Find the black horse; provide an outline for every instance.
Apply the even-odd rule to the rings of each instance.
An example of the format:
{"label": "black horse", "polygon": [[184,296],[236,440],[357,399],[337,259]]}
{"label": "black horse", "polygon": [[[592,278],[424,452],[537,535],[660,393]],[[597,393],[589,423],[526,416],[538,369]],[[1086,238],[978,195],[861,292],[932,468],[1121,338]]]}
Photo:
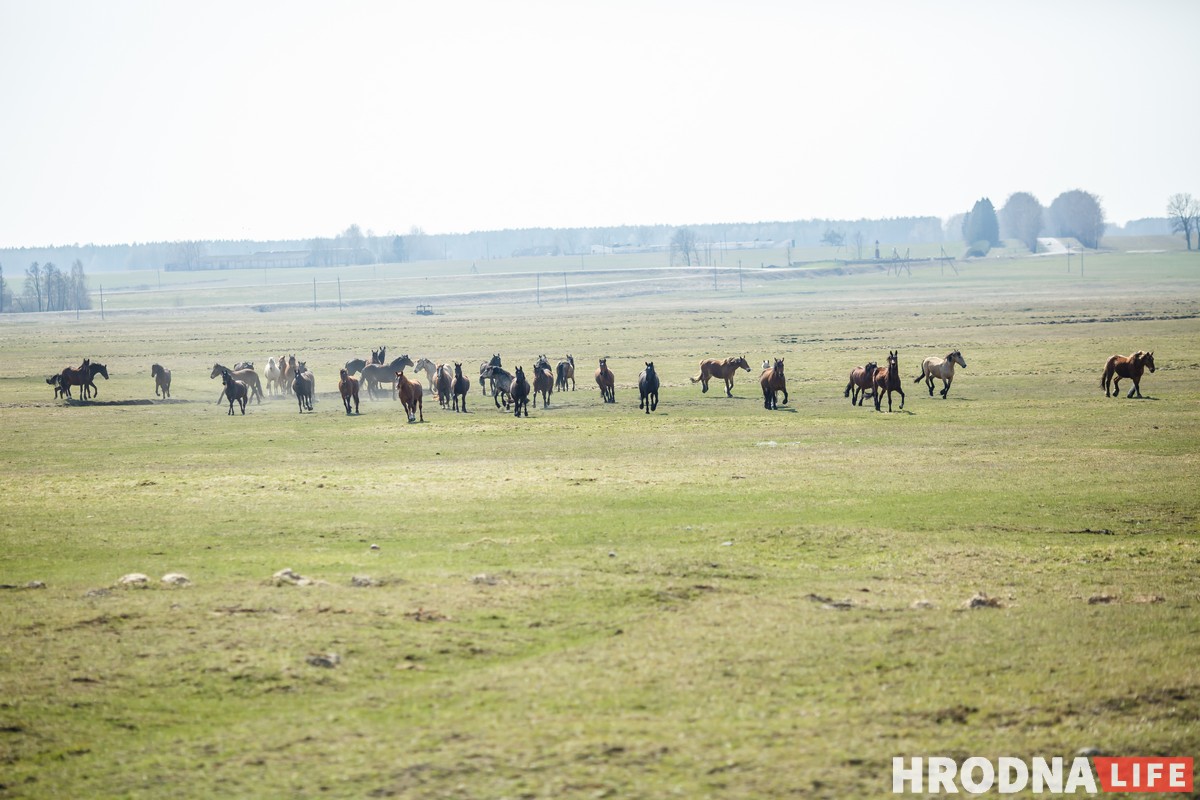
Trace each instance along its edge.
{"label": "black horse", "polygon": [[[462,366],[461,362],[454,362],[454,370],[455,374],[452,387],[452,400],[454,411],[467,412],[466,402],[469,391],[470,382],[462,373]],[[459,407],[459,399],[461,395],[461,410]]]}
{"label": "black horse", "polygon": [[315,386],[315,380],[313,374],[306,368],[306,362],[298,362],[292,388],[294,394],[297,399],[300,413],[306,410],[313,411],[313,397]]}
{"label": "black horse", "polygon": [[645,408],[647,414],[656,409],[657,405],[660,383],[654,367],[653,362],[645,362],[645,369],[639,375],[639,388],[640,396],[639,409]]}
{"label": "black horse", "polygon": [[531,391],[531,386],[527,380],[522,367],[518,366],[516,369],[516,374],[512,382],[510,393],[512,399],[515,416],[520,417],[523,409],[524,415],[528,418],[528,410],[529,398]]}

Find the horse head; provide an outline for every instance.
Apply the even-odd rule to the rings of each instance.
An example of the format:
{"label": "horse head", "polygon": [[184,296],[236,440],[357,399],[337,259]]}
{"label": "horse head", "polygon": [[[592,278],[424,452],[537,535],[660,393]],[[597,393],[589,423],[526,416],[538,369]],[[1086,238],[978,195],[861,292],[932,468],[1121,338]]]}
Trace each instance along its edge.
{"label": "horse head", "polygon": [[965,369],[967,365],[959,350],[954,350],[947,358],[947,360],[956,363]]}
{"label": "horse head", "polygon": [[736,367],[740,367],[747,371],[751,370],[746,358],[744,356],[738,358],[733,362]]}
{"label": "horse head", "polygon": [[654,375],[655,373],[654,362],[650,361],[645,362],[645,373],[648,375]]}
{"label": "horse head", "polygon": [[161,365],[157,364],[152,365],[151,373],[152,377],[157,377],[162,371]]}
{"label": "horse head", "polygon": [[869,375],[873,375],[878,368],[877,362],[870,361],[865,364],[863,368],[865,373]]}
{"label": "horse head", "polygon": [[228,386],[232,381],[232,377],[230,371],[227,369],[223,369],[221,373],[222,379],[224,384]]}
{"label": "horse head", "polygon": [[499,353],[495,353],[489,361],[489,365],[495,367],[502,367],[501,357]]}
{"label": "horse head", "polygon": [[1143,357],[1141,362],[1151,373],[1155,373],[1155,365],[1152,351],[1147,353],[1142,353]]}
{"label": "horse head", "polygon": [[783,375],[784,371],[784,359],[780,358],[781,359],[775,359],[773,369],[776,375]]}
{"label": "horse head", "polygon": [[92,376],[99,374],[103,376],[107,381],[109,377],[106,365],[98,363],[90,364],[90,372]]}
{"label": "horse head", "polygon": [[461,362],[453,361],[455,374],[456,379],[460,379],[463,377],[462,372],[462,366]]}

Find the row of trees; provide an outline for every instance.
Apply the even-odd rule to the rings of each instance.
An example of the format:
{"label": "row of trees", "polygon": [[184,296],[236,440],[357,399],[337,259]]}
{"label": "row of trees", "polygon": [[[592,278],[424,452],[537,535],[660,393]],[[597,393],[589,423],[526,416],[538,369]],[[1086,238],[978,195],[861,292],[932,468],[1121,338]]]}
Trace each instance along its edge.
{"label": "row of trees", "polygon": [[0,311],[57,311],[90,309],[92,305],[82,262],[77,259],[71,266],[69,272],[65,272],[52,263],[41,264],[34,262],[26,269],[23,292],[20,297],[14,297],[3,275],[3,269],[0,265]]}
{"label": "row of trees", "polygon": [[999,246],[1003,239],[1015,239],[1021,242],[1032,252],[1037,251],[1037,239],[1044,232],[1057,237],[1074,238],[1085,247],[1094,249],[1098,247],[1106,225],[1102,206],[1098,197],[1085,191],[1076,189],[1060,194],[1046,210],[1031,193],[1018,192],[1011,195],[998,213],[989,198],[980,198],[968,214],[962,215],[961,228],[963,239],[968,245],[968,255],[985,255],[991,247]]}

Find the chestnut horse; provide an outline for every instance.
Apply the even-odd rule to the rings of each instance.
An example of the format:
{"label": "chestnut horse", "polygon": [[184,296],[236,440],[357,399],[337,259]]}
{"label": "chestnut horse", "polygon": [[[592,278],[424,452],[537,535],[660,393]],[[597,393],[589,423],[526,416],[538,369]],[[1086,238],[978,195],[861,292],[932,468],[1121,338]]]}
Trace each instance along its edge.
{"label": "chestnut horse", "polygon": [[423,422],[422,386],[419,380],[411,382],[402,371],[396,371],[395,376],[395,391],[401,402],[410,423],[417,421],[418,413],[420,416],[420,421]]}
{"label": "chestnut horse", "polygon": [[[470,385],[470,381],[462,373],[462,363],[456,361],[454,364],[454,370],[455,374],[452,389],[452,394],[453,410],[457,412],[461,410],[463,413],[467,413],[466,403]],[[459,397],[461,397],[461,409],[459,407]]]}
{"label": "chestnut horse", "polygon": [[873,380],[875,411],[881,411],[882,392],[887,391],[889,414],[892,410],[892,392],[899,392],[901,398],[899,408],[903,409],[905,397],[899,372],[898,363],[898,351],[890,351],[887,360],[887,367],[877,368],[874,373]]}
{"label": "chestnut horse", "polygon": [[[1123,378],[1132,379],[1133,387],[1127,394],[1127,398],[1137,397],[1141,398],[1140,387],[1140,380],[1146,369],[1153,373],[1156,369],[1152,352],[1138,351],[1131,356],[1113,355],[1107,360],[1102,377],[1101,386],[1105,389],[1106,397],[1119,397],[1119,381]],[[1110,380],[1112,383],[1110,396]]]}
{"label": "chestnut horse", "polygon": [[769,410],[778,409],[777,392],[783,391],[783,405],[787,405],[788,397],[783,359],[775,359],[772,367],[763,371],[760,377],[760,383],[764,397],[764,407]]}
{"label": "chestnut horse", "polygon": [[[868,395],[868,388],[874,396],[873,379],[877,366],[877,362],[871,361],[862,366],[853,368],[850,374],[849,381],[844,392],[844,397],[851,397],[852,404],[861,406]],[[853,396],[850,395],[853,390]]]}
{"label": "chestnut horse", "polygon": [[228,397],[229,405],[228,415],[234,415],[234,406],[235,400],[240,406],[242,415],[244,416],[247,403],[248,387],[243,381],[235,379],[228,369],[223,369],[221,374],[224,387],[223,395]]}
{"label": "chestnut horse", "polygon": [[965,369],[967,365],[960,352],[956,350],[948,354],[945,358],[929,357],[925,358],[922,363],[922,372],[914,379],[914,383],[919,383],[925,379],[929,392],[929,396],[933,396],[935,378],[940,378],[945,385],[940,392],[941,398],[946,399],[954,374],[954,368],[956,363]]}
{"label": "chestnut horse", "polygon": [[155,378],[156,386],[156,396],[159,396],[161,390],[162,397],[166,398],[170,397],[171,371],[156,363],[152,365],[151,375]]}
{"label": "chestnut horse", "polygon": [[533,405],[536,409],[537,398],[541,394],[544,408],[548,408],[550,396],[554,390],[555,382],[555,376],[547,357],[543,354],[535,364],[533,387]]}
{"label": "chestnut horse", "polygon": [[595,374],[595,380],[600,389],[602,401],[606,403],[615,403],[615,378],[613,372],[608,368],[606,358],[599,359],[599,367]]}
{"label": "chestnut horse", "polygon": [[[215,362],[209,379],[222,375],[224,371],[230,371],[234,380],[244,383],[256,398],[256,402],[260,403],[263,396],[262,387],[257,373],[253,369],[231,370]],[[222,395],[218,397],[218,405],[227,394],[223,388]]]}
{"label": "chestnut horse", "polygon": [[709,359],[700,362],[700,373],[690,379],[693,384],[699,382],[703,384],[703,393],[707,392],[709,388],[709,382],[713,377],[724,379],[727,397],[732,397],[733,379],[738,367],[750,372],[750,367],[745,357],[737,357],[721,360]]}
{"label": "chestnut horse", "polygon": [[639,390],[640,396],[639,409],[645,407],[645,413],[649,414],[652,410],[656,410],[657,406],[660,382],[655,370],[653,362],[645,362],[645,368],[639,375]]}
{"label": "chestnut horse", "polygon": [[351,414],[351,401],[353,401],[354,411],[355,415],[359,413],[359,382],[357,378],[350,376],[347,370],[344,367],[340,372],[338,388],[344,404],[347,416]]}
{"label": "chestnut horse", "polygon": [[529,398],[531,391],[530,385],[525,375],[522,367],[518,366],[511,385],[510,394],[513,404],[515,417],[520,417],[523,409],[526,417],[528,417]]}

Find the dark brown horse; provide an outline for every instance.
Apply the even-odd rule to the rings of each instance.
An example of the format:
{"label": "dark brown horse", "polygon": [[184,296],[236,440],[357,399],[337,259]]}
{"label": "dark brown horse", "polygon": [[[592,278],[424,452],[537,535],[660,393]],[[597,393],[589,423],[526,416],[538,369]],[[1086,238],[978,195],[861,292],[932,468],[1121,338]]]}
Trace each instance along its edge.
{"label": "dark brown horse", "polygon": [[315,391],[315,379],[312,373],[307,369],[306,362],[297,362],[294,367],[294,375],[292,385],[292,390],[297,400],[300,413],[306,411],[313,411],[313,402]]}
{"label": "dark brown horse", "polygon": [[787,405],[788,397],[783,359],[775,359],[772,367],[763,371],[760,377],[760,383],[764,397],[764,407],[769,410],[778,409],[777,393],[783,391],[783,405]]}
{"label": "dark brown horse", "polygon": [[[1138,351],[1131,356],[1113,355],[1107,360],[1102,377],[1101,384],[1105,390],[1106,396],[1119,397],[1119,381],[1123,378],[1128,378],[1132,380],[1133,388],[1128,391],[1127,398],[1137,397],[1141,398],[1140,387],[1140,380],[1146,369],[1153,373],[1156,369],[1152,352]],[[1110,380],[1112,385],[1110,395]]]}
{"label": "dark brown horse", "polygon": [[98,396],[98,390],[94,382],[95,375],[100,374],[107,380],[109,376],[105,365],[93,362],[89,359],[85,359],[79,368],[65,368],[60,374],[58,388],[69,399],[73,399],[70,390],[70,386],[79,386],[82,400],[89,399],[93,393]]}
{"label": "dark brown horse", "polygon": [[[439,405],[442,409],[446,409],[450,407],[452,403],[453,385],[453,377],[450,365],[446,364],[440,364],[436,366],[435,379],[435,387]],[[418,369],[414,366],[414,370]]]}
{"label": "dark brown horse", "polygon": [[898,351],[890,351],[887,360],[887,367],[877,368],[874,373],[873,380],[875,411],[881,411],[882,392],[886,391],[888,400],[888,412],[892,412],[892,392],[899,392],[901,398],[899,408],[903,410],[905,397],[902,387],[902,383],[898,366]]}
{"label": "dark brown horse", "polygon": [[613,372],[608,368],[606,358],[599,359],[599,367],[595,374],[595,380],[600,389],[603,402],[610,403],[615,403],[615,378]]}
{"label": "dark brown horse", "polygon": [[714,359],[703,360],[700,364],[700,373],[690,379],[693,384],[699,382],[703,384],[702,392],[706,393],[709,388],[709,381],[713,378],[719,378],[724,379],[727,397],[732,397],[732,389],[734,376],[739,368],[749,372],[750,367],[745,357],[735,357],[719,361]]}
{"label": "dark brown horse", "polygon": [[156,396],[160,395],[160,389],[162,398],[170,398],[171,371],[158,364],[153,364],[151,374],[155,378],[156,386]]}
{"label": "dark brown horse", "polygon": [[555,376],[547,357],[543,355],[537,361],[534,368],[533,395],[533,405],[536,409],[537,398],[540,394],[543,399],[543,406],[548,409],[550,396],[554,390]]}
{"label": "dark brown horse", "polygon": [[526,417],[528,417],[529,398],[531,391],[530,385],[521,366],[518,366],[511,385],[510,394],[514,409],[514,415],[520,417],[523,409]]}
{"label": "dark brown horse", "polygon": [[[873,397],[873,378],[878,364],[872,360],[863,366],[856,367],[851,371],[849,381],[844,392],[844,397],[851,397],[852,404],[861,406],[868,395],[869,389]],[[853,390],[853,396],[850,395]]]}
{"label": "dark brown horse", "polygon": [[660,380],[656,373],[653,362],[645,362],[645,368],[639,375],[639,392],[640,396],[639,409],[644,408],[647,414],[656,411],[660,386]]}
{"label": "dark brown horse", "polygon": [[419,379],[415,381],[411,380],[401,371],[396,371],[395,376],[395,390],[410,423],[416,422],[419,414],[420,421],[423,422],[422,386]]}
{"label": "dark brown horse", "polygon": [[[463,375],[461,362],[454,362],[454,367],[455,375],[452,388],[453,411],[467,413],[466,403],[470,385],[470,381]],[[459,406],[460,400],[461,396],[461,410]]]}
{"label": "dark brown horse", "polygon": [[347,369],[343,368],[340,372],[338,385],[340,394],[344,404],[347,416],[351,414],[351,401],[353,401],[354,411],[355,415],[359,413],[359,380],[349,374]]}
{"label": "dark brown horse", "polygon": [[[256,402],[260,403],[264,393],[258,375],[253,369],[230,370],[219,363],[215,363],[209,378],[215,378],[222,375],[224,371],[230,371],[233,379],[244,383],[255,397]],[[223,388],[222,394],[218,399],[218,405],[226,394]]]}
{"label": "dark brown horse", "polygon": [[571,392],[575,390],[575,363],[572,355],[567,354],[565,360],[558,362],[555,373],[555,389],[561,391],[566,391],[568,380],[570,383]]}
{"label": "dark brown horse", "polygon": [[248,395],[249,390],[247,384],[234,378],[232,373],[227,369],[222,369],[223,396],[228,397],[229,405],[228,415],[234,415],[234,405],[235,401],[239,404],[242,415],[245,415]]}

